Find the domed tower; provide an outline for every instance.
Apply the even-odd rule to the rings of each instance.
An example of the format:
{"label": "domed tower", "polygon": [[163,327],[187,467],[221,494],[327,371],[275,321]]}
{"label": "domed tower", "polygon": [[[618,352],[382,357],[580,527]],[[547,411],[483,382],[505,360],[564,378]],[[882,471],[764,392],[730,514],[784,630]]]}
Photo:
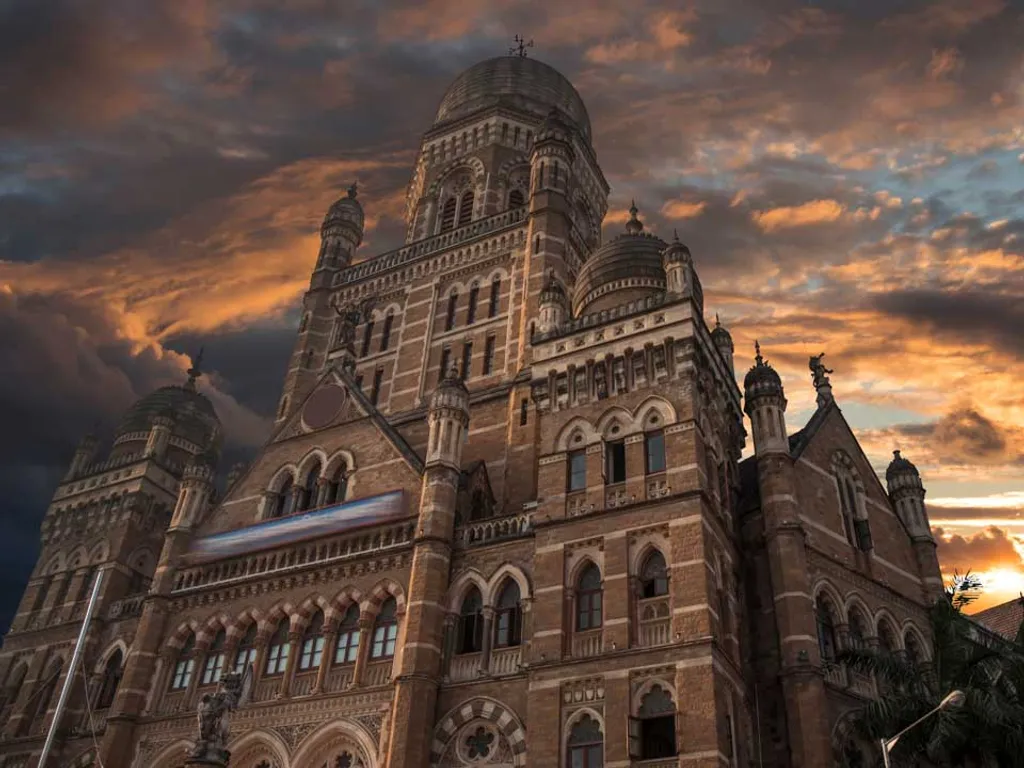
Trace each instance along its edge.
{"label": "domed tower", "polygon": [[724,359],[731,375],[735,377],[734,360],[734,344],[731,336],[728,331],[721,323],[716,312],[715,325],[711,333],[712,341]]}
{"label": "domed tower", "polygon": [[894,450],[892,460],[886,470],[886,482],[889,495],[898,516],[912,539],[926,593],[933,599],[941,595],[943,586],[936,550],[936,544],[932,535],[924,500],[926,492],[918,470],[914,464],[902,456],[900,450]]}
{"label": "domed tower", "polygon": [[365,221],[364,212],[357,198],[357,186],[355,182],[347,191],[346,196],[335,202],[328,211],[321,227],[321,246],[317,261],[316,270],[334,271],[345,268],[351,263],[354,253],[362,241]]}
{"label": "domed tower", "polygon": [[662,253],[667,247],[665,242],[645,230],[634,201],[630,209],[630,217],[625,226],[625,232],[616,236],[596,250],[580,271],[573,295],[573,310],[576,317],[598,312],[629,303],[663,295],[667,285],[665,269],[662,260]]}
{"label": "domed tower", "polygon": [[747,373],[744,380],[744,408],[751,420],[756,455],[772,453],[789,453],[789,448],[784,415],[787,404],[781,379],[773,367],[762,358],[759,343],[755,342],[755,364]]}
{"label": "domed tower", "polygon": [[566,320],[568,308],[568,299],[560,282],[549,273],[540,295],[540,301],[539,308],[540,314],[537,331],[542,334],[553,332],[562,327]]}
{"label": "domed tower", "polygon": [[680,242],[677,232],[673,231],[673,240],[662,253],[663,267],[666,273],[667,285],[667,293],[671,296],[690,297],[697,306],[698,311],[703,315],[704,307],[702,287],[694,265],[692,256],[687,246]]}

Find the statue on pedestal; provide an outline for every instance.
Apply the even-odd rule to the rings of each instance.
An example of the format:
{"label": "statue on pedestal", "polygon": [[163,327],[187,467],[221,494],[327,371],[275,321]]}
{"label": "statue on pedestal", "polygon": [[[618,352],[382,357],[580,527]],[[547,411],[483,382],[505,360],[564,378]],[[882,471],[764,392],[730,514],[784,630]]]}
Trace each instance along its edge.
{"label": "statue on pedestal", "polygon": [[251,669],[247,669],[244,674],[231,673],[223,676],[216,692],[212,694],[205,694],[201,697],[197,709],[198,738],[194,746],[188,753],[185,766],[212,766],[227,767],[231,752],[226,748],[230,738],[229,723],[229,714],[247,700],[251,683]]}
{"label": "statue on pedestal", "polygon": [[835,372],[828,368],[822,363],[823,353],[816,356],[810,356],[809,361],[809,368],[812,373],[812,377],[813,385],[817,392],[817,404],[819,408],[823,407],[832,400],[832,391],[830,381],[827,374]]}

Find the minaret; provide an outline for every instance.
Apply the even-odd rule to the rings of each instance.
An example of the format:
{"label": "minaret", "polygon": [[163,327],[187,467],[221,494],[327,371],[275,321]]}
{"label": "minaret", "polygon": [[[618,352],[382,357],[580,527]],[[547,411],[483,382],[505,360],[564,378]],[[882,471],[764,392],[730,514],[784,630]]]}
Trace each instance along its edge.
{"label": "minaret", "polygon": [[561,284],[549,273],[542,291],[541,290],[539,307],[540,315],[536,330],[542,334],[557,330],[563,326],[568,314],[568,299]]}
{"label": "minaret", "polygon": [[734,357],[734,344],[731,336],[728,331],[720,322],[719,317],[716,312],[715,322],[715,326],[711,333],[712,340],[725,361],[730,375],[735,378]]}
{"label": "minaret", "polygon": [[[157,565],[148,596],[144,602],[136,633],[127,657],[122,680],[111,708],[100,751],[102,763],[106,765],[131,765],[135,723],[145,708],[147,694],[152,687],[162,690],[168,683],[171,659],[162,643],[167,631],[168,604],[180,558],[186,551],[195,526],[202,518],[209,506],[213,491],[213,455],[205,453],[193,457],[184,470],[177,501]],[[162,657],[161,666],[157,667],[157,660]]]}
{"label": "minaret", "polygon": [[[689,248],[680,242],[677,232],[673,230],[673,240],[662,253],[662,259],[667,281],[667,293],[671,296],[684,296],[688,294],[687,274],[687,266],[691,264],[692,258]],[[634,202],[630,210],[631,216],[635,216],[636,207]]]}
{"label": "minaret", "polygon": [[354,183],[348,190],[346,196],[338,200],[330,207],[321,227],[321,246],[308,291],[304,296],[296,343],[289,364],[275,421],[278,426],[289,417],[309,393],[322,372],[333,343],[338,315],[330,303],[330,295],[335,276],[350,265],[355,252],[362,240],[364,229],[364,212],[357,198],[357,187]]}
{"label": "minaret", "polygon": [[446,612],[444,602],[448,588],[462,448],[469,421],[469,395],[457,368],[453,364],[432,397],[428,415],[429,433],[417,534],[414,546],[408,592],[409,596],[401,657],[397,664],[397,683],[390,723],[394,724],[388,749],[387,768],[427,768],[436,718],[435,708],[442,670]]}
{"label": "minaret", "polygon": [[82,472],[94,459],[98,445],[98,441],[94,434],[89,433],[82,437],[77,447],[67,473],[63,479],[67,481],[79,476]]}
{"label": "minaret", "polygon": [[755,364],[748,372],[744,380],[745,400],[744,410],[751,419],[756,455],[779,453],[789,454],[789,446],[786,431],[784,415],[787,404],[781,380],[775,369],[762,358],[759,343],[755,341]]}
{"label": "minaret", "polygon": [[927,600],[932,601],[943,594],[943,584],[936,551],[936,543],[932,535],[924,500],[926,492],[916,466],[901,455],[900,450],[894,450],[894,457],[886,471],[886,481],[890,499],[899,518],[910,535],[917,559],[920,575],[924,584]]}
{"label": "minaret", "polygon": [[759,533],[764,544],[778,643],[774,648],[762,647],[759,673],[763,681],[779,680],[786,705],[789,749],[792,756],[792,768],[815,768],[832,762],[822,661],[818,643],[805,531],[797,505],[797,484],[785,429],[784,415],[786,401],[780,376],[761,356],[759,344],[755,342],[755,364],[744,377],[745,410],[752,420],[763,528]]}
{"label": "minaret", "polygon": [[[571,228],[571,204],[567,194],[572,166],[575,158],[572,140],[574,129],[553,109],[539,130],[531,152],[531,183],[528,239],[526,245],[526,302],[522,318],[524,325],[521,331],[522,338],[529,340],[535,331],[539,331],[541,295],[550,277],[571,289],[567,252]],[[530,364],[524,358],[531,345],[526,343],[520,345],[520,367]]]}

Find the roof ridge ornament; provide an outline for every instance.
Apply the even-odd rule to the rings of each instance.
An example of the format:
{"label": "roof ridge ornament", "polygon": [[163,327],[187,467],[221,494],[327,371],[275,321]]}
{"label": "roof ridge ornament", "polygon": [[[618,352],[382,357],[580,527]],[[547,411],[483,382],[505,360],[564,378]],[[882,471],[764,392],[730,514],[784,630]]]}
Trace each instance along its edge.
{"label": "roof ridge ornament", "polygon": [[510,47],[508,55],[522,58],[526,58],[527,56],[526,48],[531,48],[535,46],[532,37],[527,43],[525,38],[517,34],[513,39],[517,46]]}
{"label": "roof ridge ornament", "polygon": [[809,361],[809,368],[812,373],[812,379],[813,385],[817,392],[817,402],[818,408],[822,408],[833,400],[831,385],[827,374],[835,372],[827,368],[821,361],[825,354],[824,352],[816,356],[810,356]]}

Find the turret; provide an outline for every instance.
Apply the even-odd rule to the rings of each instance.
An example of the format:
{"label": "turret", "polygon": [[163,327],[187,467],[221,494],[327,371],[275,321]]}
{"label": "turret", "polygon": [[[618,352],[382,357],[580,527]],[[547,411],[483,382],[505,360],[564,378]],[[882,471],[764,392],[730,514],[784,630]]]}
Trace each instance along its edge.
{"label": "turret", "polygon": [[174,417],[173,412],[166,410],[153,419],[150,429],[145,450],[145,456],[160,459],[165,456],[174,424]]}
{"label": "turret", "polygon": [[727,365],[731,375],[735,377],[734,360],[734,344],[731,336],[727,330],[720,322],[718,315],[716,313],[715,322],[715,326],[711,333],[712,341],[721,354]]}
{"label": "turret", "polygon": [[539,319],[537,327],[537,331],[542,334],[554,331],[562,327],[566,321],[568,309],[568,299],[561,283],[549,273],[545,285],[540,294],[539,307]]}
{"label": "turret", "polygon": [[781,380],[777,372],[761,356],[759,343],[755,342],[755,364],[748,372],[744,380],[745,401],[744,408],[752,423],[756,456],[771,453],[788,453],[789,449],[784,417],[787,404]]}
{"label": "turret", "polygon": [[469,394],[458,369],[453,362],[432,398],[429,411],[429,446],[426,458],[427,467],[439,464],[446,465],[458,471],[461,464],[462,449],[469,421]]}
{"label": "turret", "polygon": [[213,481],[214,477],[213,458],[210,454],[203,453],[193,457],[185,467],[180,484],[178,497],[171,521],[171,530],[182,528],[190,528],[198,522],[209,505],[214,489]]}
{"label": "turret", "polygon": [[93,434],[89,433],[82,437],[76,449],[67,473],[64,479],[69,480],[79,476],[86,467],[94,460],[98,444],[97,438]]}
{"label": "turret", "polygon": [[677,232],[673,231],[673,241],[662,252],[662,262],[666,277],[666,292],[671,297],[689,297],[696,303],[699,312],[703,313],[704,304],[703,299],[703,290],[696,272],[691,253],[686,245],[680,242]]}
{"label": "turret", "polygon": [[919,473],[915,465],[901,455],[900,450],[895,450],[893,459],[886,470],[886,481],[889,494],[899,518],[915,540],[933,540],[924,504],[925,490]]}
{"label": "turret", "polygon": [[357,185],[353,184],[347,191],[347,195],[334,203],[329,210],[321,227],[321,247],[316,266],[316,271],[324,270],[333,271],[347,267],[351,262],[355,251],[361,243],[364,231],[364,213],[361,205],[357,200]]}

